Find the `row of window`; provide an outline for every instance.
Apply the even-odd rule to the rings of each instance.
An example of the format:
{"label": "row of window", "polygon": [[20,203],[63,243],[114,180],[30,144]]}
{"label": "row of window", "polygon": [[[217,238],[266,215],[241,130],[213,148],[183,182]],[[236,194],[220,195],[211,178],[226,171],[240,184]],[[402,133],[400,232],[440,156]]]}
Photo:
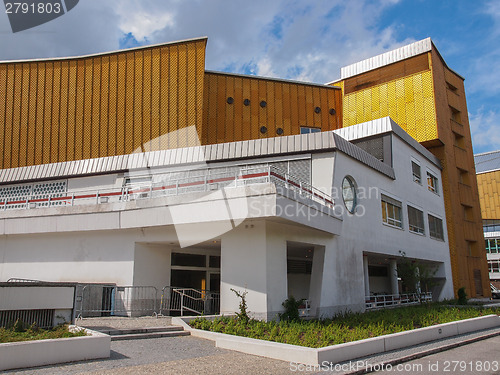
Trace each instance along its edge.
{"label": "row of window", "polygon": [[[427,172],[427,182],[428,190],[433,192],[437,194],[439,194],[438,187],[438,180],[436,176],[429,172]],[[414,161],[412,161],[412,167],[413,181],[419,184],[422,184],[421,170],[421,166]]]}
{"label": "row of window", "polygon": [[500,260],[488,260],[488,263],[489,273],[500,273]]}
{"label": "row of window", "polygon": [[488,253],[497,254],[495,253],[500,253],[500,238],[496,238],[498,239],[487,239],[485,240],[485,244],[486,252]]}
{"label": "row of window", "polygon": [[[385,195],[382,195],[381,203],[382,205],[382,213],[383,223],[403,229],[402,203]],[[423,211],[408,205],[407,205],[409,228],[411,232],[425,235],[424,215]],[[436,217],[428,213],[429,233],[430,237],[435,239],[444,240],[443,223],[442,219]]]}

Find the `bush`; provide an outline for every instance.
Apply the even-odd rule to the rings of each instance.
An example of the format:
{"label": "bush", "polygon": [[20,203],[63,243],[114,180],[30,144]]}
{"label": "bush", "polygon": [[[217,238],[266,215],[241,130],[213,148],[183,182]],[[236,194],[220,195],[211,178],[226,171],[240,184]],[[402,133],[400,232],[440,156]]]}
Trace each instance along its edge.
{"label": "bush", "polygon": [[492,314],[500,314],[500,308],[490,308],[486,309],[449,307],[434,303],[423,305],[413,306],[384,310],[372,311],[364,313],[347,313],[339,314],[330,319],[289,321],[289,320],[264,322],[250,319],[245,325],[237,318],[222,317],[211,322],[202,318],[193,321],[189,324],[194,328],[277,342],[316,348],[348,342],[435,325]]}
{"label": "bush", "polygon": [[467,295],[465,291],[465,287],[461,287],[457,292],[458,298],[457,304],[460,305],[467,305]]}
{"label": "bush", "polygon": [[303,299],[297,300],[292,296],[291,296],[283,302],[282,305],[285,309],[285,311],[284,312],[279,314],[279,316],[280,320],[285,321],[298,321],[300,320],[299,311],[299,307],[303,304],[305,300]]}

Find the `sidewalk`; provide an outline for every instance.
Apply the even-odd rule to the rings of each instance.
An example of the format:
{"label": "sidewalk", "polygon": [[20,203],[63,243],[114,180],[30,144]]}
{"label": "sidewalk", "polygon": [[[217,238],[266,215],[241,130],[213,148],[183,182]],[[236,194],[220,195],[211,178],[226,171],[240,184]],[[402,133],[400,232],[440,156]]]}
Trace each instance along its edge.
{"label": "sidewalk", "polygon": [[160,317],[139,317],[135,318],[125,317],[107,317],[85,318],[77,320],[75,324],[78,326],[96,330],[103,329],[124,329],[147,328],[151,328],[171,326],[171,316],[162,316]]}

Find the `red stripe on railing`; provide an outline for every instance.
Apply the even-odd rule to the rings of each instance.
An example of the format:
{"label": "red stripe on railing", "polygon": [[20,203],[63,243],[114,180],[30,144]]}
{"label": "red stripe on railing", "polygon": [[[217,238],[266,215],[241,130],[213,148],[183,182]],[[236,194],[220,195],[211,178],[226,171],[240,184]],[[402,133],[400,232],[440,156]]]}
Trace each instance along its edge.
{"label": "red stripe on railing", "polygon": [[[181,188],[202,185],[206,183],[217,183],[226,182],[239,179],[242,180],[267,176],[271,176],[286,182],[290,185],[296,187],[329,204],[333,205],[333,201],[329,200],[323,195],[305,187],[294,181],[288,179],[284,176],[272,171],[268,172],[252,173],[233,177],[224,177],[213,179],[196,181],[148,188],[144,188],[135,190],[131,190],[127,192],[123,190],[112,192],[58,197],[54,197],[50,198],[50,201],[65,201],[79,199],[83,199],[103,197],[120,196],[126,194],[135,194],[153,191],[167,190],[177,188]],[[49,198],[37,198],[39,199],[22,200],[14,201],[0,202],[0,206],[4,206],[8,205],[32,203],[49,202]]]}

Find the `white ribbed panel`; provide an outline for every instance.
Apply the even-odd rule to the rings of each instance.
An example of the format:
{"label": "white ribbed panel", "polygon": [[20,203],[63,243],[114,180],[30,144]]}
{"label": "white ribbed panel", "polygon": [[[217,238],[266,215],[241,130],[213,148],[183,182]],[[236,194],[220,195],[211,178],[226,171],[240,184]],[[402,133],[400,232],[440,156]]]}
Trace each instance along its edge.
{"label": "white ribbed panel", "polygon": [[373,57],[341,68],[341,79],[345,79],[371,70],[403,60],[432,50],[432,43],[431,38],[427,38],[399,48]]}

